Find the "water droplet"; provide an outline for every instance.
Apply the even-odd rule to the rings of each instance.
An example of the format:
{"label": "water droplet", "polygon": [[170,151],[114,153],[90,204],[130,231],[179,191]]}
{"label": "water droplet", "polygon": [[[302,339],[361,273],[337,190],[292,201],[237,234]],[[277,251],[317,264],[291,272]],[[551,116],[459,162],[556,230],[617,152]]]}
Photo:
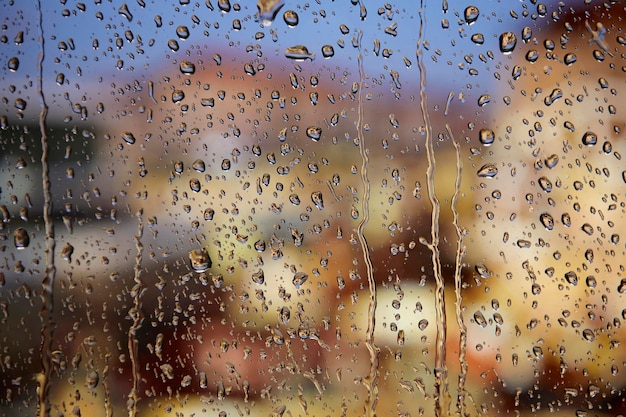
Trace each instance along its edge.
{"label": "water droplet", "polygon": [[498,173],[498,168],[493,164],[489,163],[484,165],[478,170],[477,175],[480,177],[484,177],[491,178],[495,177]]}
{"label": "water droplet", "polygon": [[299,22],[299,17],[297,13],[293,10],[288,10],[283,13],[283,18],[286,24],[290,27],[295,27]]}
{"label": "water droplet", "polygon": [[622,294],[626,293],[626,278],[622,278],[617,288],[618,293]]}
{"label": "water droplet", "polygon": [[521,248],[528,248],[531,246],[531,242],[527,240],[523,239],[519,239],[517,242],[517,246]]}
{"label": "water droplet", "polygon": [[489,129],[481,129],[479,132],[479,140],[482,145],[488,146],[494,143],[495,137],[493,130]]}
{"label": "water droplet", "polygon": [[582,140],[583,145],[590,146],[596,145],[597,143],[597,136],[594,132],[588,131],[583,135]]}
{"label": "water droplet", "polygon": [[185,98],[185,94],[184,91],[180,90],[174,90],[172,93],[172,101],[173,103],[177,103],[181,101]]}
{"label": "water droplet", "polygon": [[263,269],[259,269],[259,270],[253,273],[252,272],[251,278],[253,282],[259,285],[260,285],[264,284],[264,273]]}
{"label": "water droplet", "polygon": [[475,322],[480,326],[484,328],[487,326],[487,321],[481,311],[476,311],[473,316]]}
{"label": "water droplet", "polygon": [[323,45],[322,48],[322,56],[325,58],[329,58],[333,56],[334,56],[334,49],[332,45]]}
{"label": "water droplet", "polygon": [[475,265],[475,270],[479,275],[481,278],[485,279],[489,278],[490,273],[489,270],[484,264],[479,263]]}
{"label": "water droplet", "polygon": [[476,44],[481,45],[484,43],[484,35],[481,33],[476,33],[471,36],[471,40]]}
{"label": "water droplet", "polygon": [[556,100],[561,98],[563,95],[562,90],[558,88],[554,88],[551,94],[544,99],[544,103],[547,107],[548,106],[552,105]]}
{"label": "water droplet", "polygon": [[[284,5],[284,0],[257,0],[257,7],[260,20],[264,26],[269,26],[275,19],[279,11]],[[229,9],[230,11],[230,4]],[[297,21],[297,14],[296,19]]]}
{"label": "water droplet", "polygon": [[190,32],[187,26],[181,25],[176,28],[176,33],[178,37],[182,40],[189,38],[190,34]]}
{"label": "water droplet", "polygon": [[568,271],[564,276],[567,282],[572,285],[575,286],[578,284],[578,277],[575,271]]}
{"label": "water droplet", "polygon": [[229,12],[231,9],[231,5],[229,0],[218,0],[218,7],[220,10],[221,11],[225,13]]}
{"label": "water droplet", "polygon": [[22,250],[28,247],[30,242],[30,238],[28,233],[26,229],[20,227],[15,230],[13,234],[15,247],[19,250]]}
{"label": "water droplet", "polygon": [[189,254],[190,263],[193,270],[199,273],[204,272],[212,266],[212,262],[207,251],[203,248],[201,249],[193,249]]}
{"label": "water droplet", "polygon": [[323,130],[319,127],[315,126],[310,126],[312,127],[308,127],[306,131],[306,135],[310,138],[315,141],[319,141],[321,137],[322,131]]}
{"label": "water droplet", "polygon": [[515,34],[511,32],[505,32],[500,35],[499,40],[499,47],[502,53],[509,54],[513,51],[515,47],[517,42],[517,38]]}
{"label": "water droplet", "polygon": [[590,288],[595,288],[597,285],[597,281],[595,277],[596,276],[590,275],[586,277],[586,285]]}
{"label": "water droplet", "polygon": [[545,159],[545,163],[548,168],[551,169],[556,166],[559,160],[559,159],[558,155],[554,154],[552,154]]}
{"label": "water droplet", "polygon": [[428,327],[429,323],[427,319],[421,319],[418,323],[418,328],[423,331]]}
{"label": "water droplet", "polygon": [[564,63],[567,65],[571,65],[577,61],[577,56],[573,53],[567,53],[564,57]]}
{"label": "water droplet", "polygon": [[195,178],[193,178],[189,180],[189,185],[190,189],[194,192],[200,192],[201,188],[201,184],[199,179]]}
{"label": "water droplet", "polygon": [[126,3],[125,3],[118,9],[118,13],[123,16],[126,17],[129,22],[130,22],[133,20],[133,16],[128,7]]}
{"label": "water droplet", "polygon": [[528,62],[532,63],[536,62],[539,57],[539,53],[535,50],[531,50],[527,52],[525,57]]}
{"label": "water droplet", "polygon": [[314,204],[318,209],[322,210],[324,207],[323,198],[322,193],[318,191],[315,191],[311,193],[311,199]]}
{"label": "water droplet", "polygon": [[464,18],[466,23],[470,25],[474,23],[478,18],[480,13],[478,8],[475,6],[471,5],[466,8],[464,12]]}
{"label": "water droplet", "polygon": [[60,254],[61,258],[71,263],[72,259],[72,255],[74,250],[74,247],[68,242],[66,242],[62,249]]}
{"label": "water droplet", "polygon": [[538,179],[538,182],[540,186],[545,192],[549,193],[552,191],[553,185],[551,181],[547,178],[547,177],[543,176]]}
{"label": "water droplet", "polygon": [[561,221],[564,226],[569,227],[571,226],[571,218],[569,214],[567,213],[563,213],[561,217]]}
{"label": "water droplet", "polygon": [[310,60],[314,60],[315,54],[308,51],[307,47],[303,45],[297,45],[289,47],[285,50],[285,55],[286,57],[294,60],[301,61],[308,59]]}
{"label": "water droplet", "polygon": [[131,132],[123,132],[121,135],[122,139],[127,143],[129,144],[133,144],[137,141],[136,140],[133,133]]}
{"label": "water droplet", "polygon": [[292,281],[292,282],[296,289],[298,289],[307,281],[308,277],[307,273],[302,272],[298,272],[294,274]]}
{"label": "water droplet", "polygon": [[593,233],[593,227],[588,223],[586,223],[581,226],[581,230],[585,232],[586,234],[591,236]]}
{"label": "water droplet", "polygon": [[180,62],[180,71],[184,74],[194,74],[195,72],[195,64],[189,61],[185,60],[184,60]]}
{"label": "water droplet", "polygon": [[546,213],[542,213],[540,216],[540,220],[543,226],[548,230],[553,230],[554,226],[554,220],[552,216],[550,214]]}
{"label": "water droplet", "polygon": [[491,98],[489,94],[484,94],[480,96],[478,100],[478,105],[481,107],[485,106],[487,104],[491,101]]}
{"label": "water droplet", "polygon": [[588,341],[591,342],[592,342],[595,340],[595,336],[592,330],[588,329],[584,329],[582,333],[583,338]]}
{"label": "water droplet", "polygon": [[18,70],[19,66],[19,59],[16,57],[11,57],[8,61],[8,67],[10,71],[15,72]]}
{"label": "water droplet", "polygon": [[200,159],[196,159],[192,164],[192,167],[195,171],[200,172],[204,172],[205,170],[205,165],[204,161]]}

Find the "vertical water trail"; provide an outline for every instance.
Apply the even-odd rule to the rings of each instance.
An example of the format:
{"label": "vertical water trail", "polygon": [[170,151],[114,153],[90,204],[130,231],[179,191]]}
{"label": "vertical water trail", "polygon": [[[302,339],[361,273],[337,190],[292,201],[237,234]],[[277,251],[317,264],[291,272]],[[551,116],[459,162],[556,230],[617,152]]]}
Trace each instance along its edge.
{"label": "vertical water trail", "polygon": [[451,203],[451,207],[453,215],[453,225],[455,229],[457,237],[457,246],[456,250],[454,278],[455,284],[455,311],[457,323],[459,330],[459,362],[460,370],[458,378],[457,405],[457,412],[460,417],[466,416],[466,402],[467,392],[465,388],[465,384],[468,371],[468,365],[466,357],[467,339],[467,329],[462,311],[462,278],[461,274],[462,266],[462,260],[464,253],[464,245],[463,241],[464,233],[458,222],[459,218],[459,214],[457,210],[457,204],[460,193],[462,169],[462,163],[459,143],[455,140],[452,132],[450,126],[446,124],[447,131],[451,139],[455,149],[457,172],[456,171],[455,190]]}
{"label": "vertical water trail", "polygon": [[143,214],[141,209],[137,214],[138,220],[138,225],[137,234],[134,238],[137,253],[135,257],[134,276],[134,285],[130,292],[133,297],[133,305],[129,311],[129,315],[133,322],[128,332],[128,347],[132,370],[132,387],[128,397],[127,406],[130,417],[135,417],[137,413],[137,405],[139,398],[138,394],[140,378],[138,351],[138,343],[137,332],[141,326],[143,321],[143,316],[141,302],[141,298],[144,288],[141,279],[141,266],[143,254],[143,245],[141,241],[143,234]]}
{"label": "vertical water trail", "polygon": [[378,389],[377,385],[379,348],[375,344],[374,338],[375,326],[375,315],[377,306],[376,291],[376,283],[374,277],[372,263],[368,245],[363,232],[369,221],[369,211],[370,185],[368,175],[368,152],[365,146],[363,126],[363,89],[365,77],[361,47],[362,32],[359,31],[357,41],[358,51],[359,88],[357,97],[358,103],[357,127],[358,145],[362,163],[360,172],[362,184],[364,189],[363,193],[362,206],[363,215],[357,229],[357,234],[363,255],[366,268],[369,293],[368,324],[365,342],[370,356],[370,371],[364,383],[368,391],[368,396],[365,408],[365,414],[372,417],[376,416],[376,407],[378,399]]}
{"label": "vertical water trail", "polygon": [[54,332],[53,315],[53,290],[56,272],[54,259],[55,251],[55,244],[54,225],[52,217],[52,203],[51,184],[49,176],[47,128],[46,124],[48,109],[43,90],[43,63],[45,58],[43,20],[41,1],[37,1],[39,34],[38,39],[40,50],[37,62],[37,88],[41,109],[39,117],[39,124],[42,152],[41,160],[42,174],[43,208],[43,219],[45,227],[45,275],[42,281],[42,305],[40,313],[41,331],[40,357],[42,364],[42,371],[37,377],[37,412],[39,417],[50,416],[51,407],[49,396],[52,365],[51,347]]}
{"label": "vertical water trail", "polygon": [[435,185],[434,181],[436,168],[436,163],[432,135],[432,128],[427,107],[426,82],[426,71],[423,60],[423,53],[422,46],[425,24],[424,10],[425,2],[421,0],[419,14],[420,21],[416,55],[420,79],[420,106],[426,129],[425,145],[428,163],[427,172],[427,191],[432,208],[431,221],[431,241],[426,243],[432,254],[433,272],[436,286],[435,290],[436,328],[435,385],[435,416],[442,417],[448,414],[450,398],[448,388],[446,353],[446,335],[447,327],[444,285],[440,259],[439,244],[439,229],[440,203],[436,195]]}

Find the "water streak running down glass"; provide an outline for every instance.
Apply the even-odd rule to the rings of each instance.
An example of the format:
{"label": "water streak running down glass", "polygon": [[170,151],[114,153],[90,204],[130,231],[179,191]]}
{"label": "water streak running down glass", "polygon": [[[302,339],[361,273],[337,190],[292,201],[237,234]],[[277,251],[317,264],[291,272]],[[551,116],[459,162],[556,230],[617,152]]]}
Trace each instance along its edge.
{"label": "water streak running down glass", "polygon": [[1,4],[1,26],[0,199],[0,416],[26,415],[411,416],[547,415],[612,416],[625,414],[624,389],[625,251],[626,183],[623,103],[626,6],[621,1],[521,2],[389,2],[189,1],[31,2]]}

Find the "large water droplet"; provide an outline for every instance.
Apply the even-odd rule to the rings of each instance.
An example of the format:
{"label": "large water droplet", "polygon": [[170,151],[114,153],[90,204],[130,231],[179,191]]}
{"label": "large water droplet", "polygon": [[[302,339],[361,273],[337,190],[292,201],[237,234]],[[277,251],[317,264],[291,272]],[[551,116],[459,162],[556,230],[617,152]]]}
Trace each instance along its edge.
{"label": "large water droplet", "polygon": [[306,131],[306,135],[310,138],[315,141],[319,141],[321,137],[322,131],[323,130],[319,127],[315,126],[310,126],[312,127],[308,127]]}
{"label": "large water droplet", "polygon": [[499,47],[502,53],[509,54],[513,51],[515,47],[517,42],[517,38],[515,34],[511,32],[505,32],[500,35],[499,40]]}
{"label": "large water droplet", "polygon": [[184,74],[194,74],[195,72],[195,64],[189,61],[185,60],[184,60],[180,62],[180,71]]}
{"label": "large water droplet", "polygon": [[478,170],[477,175],[480,177],[486,177],[491,178],[495,177],[498,173],[498,168],[493,164],[489,163],[484,165]]}
{"label": "large water droplet", "polygon": [[288,10],[283,13],[283,18],[286,24],[290,27],[295,27],[299,22],[299,17],[297,13],[293,10]]}
{"label": "large water droplet", "polygon": [[19,59],[16,57],[10,57],[8,61],[8,67],[10,71],[15,72],[18,70],[19,66]]}
{"label": "large water droplet", "polygon": [[201,249],[193,249],[189,254],[190,263],[193,270],[199,273],[204,272],[212,266],[212,262],[207,251],[203,248]]}
{"label": "large water droplet", "polygon": [[465,9],[464,14],[464,18],[466,23],[471,25],[472,24],[478,19],[480,13],[478,8],[476,6],[470,5]]}
{"label": "large water droplet", "polygon": [[22,250],[28,247],[30,242],[30,238],[28,233],[26,229],[20,227],[15,230],[13,234],[15,247],[19,250]]}
{"label": "large water droplet", "polygon": [[583,145],[590,146],[596,145],[597,143],[597,136],[594,132],[588,131],[583,135],[582,140]]}
{"label": "large water droplet", "polygon": [[491,145],[494,141],[495,139],[495,135],[492,129],[481,129],[479,133],[479,140],[481,144],[487,146]]}
{"label": "large water droplet", "polygon": [[[264,26],[269,26],[275,19],[279,11],[284,5],[284,0],[257,0],[257,6],[259,15],[259,19]],[[297,21],[297,14],[296,19]]]}
{"label": "large water droplet", "polygon": [[297,46],[288,47],[285,51],[285,57],[296,60],[301,61],[308,59],[310,60],[314,60],[315,54],[308,51],[307,47],[303,45],[295,45]]}
{"label": "large water droplet", "polygon": [[540,220],[543,226],[548,230],[553,230],[554,226],[554,220],[552,216],[548,213],[542,213],[540,216]]}

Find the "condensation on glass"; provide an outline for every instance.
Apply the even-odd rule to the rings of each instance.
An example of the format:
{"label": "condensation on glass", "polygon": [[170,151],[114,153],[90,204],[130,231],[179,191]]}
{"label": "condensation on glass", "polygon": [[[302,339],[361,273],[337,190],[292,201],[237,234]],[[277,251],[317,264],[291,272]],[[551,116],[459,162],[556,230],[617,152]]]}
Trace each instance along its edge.
{"label": "condensation on glass", "polygon": [[622,2],[398,2],[178,1],[95,2],[6,2],[1,5],[0,210],[0,416],[30,415],[411,416],[544,415],[611,416],[624,414],[626,288],[624,227],[626,188],[623,100],[626,8]]}

